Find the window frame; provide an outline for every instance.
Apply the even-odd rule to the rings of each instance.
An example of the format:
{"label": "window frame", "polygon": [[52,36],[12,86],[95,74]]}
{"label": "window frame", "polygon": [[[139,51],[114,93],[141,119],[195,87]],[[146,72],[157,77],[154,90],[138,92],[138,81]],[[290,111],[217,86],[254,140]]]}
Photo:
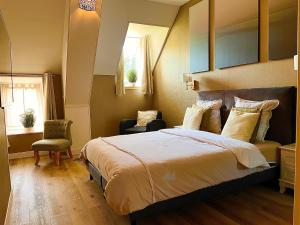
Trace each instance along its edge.
{"label": "window frame", "polygon": [[[15,100],[11,102],[4,106],[4,110],[6,119],[6,128],[8,135],[13,135],[31,133],[39,133],[43,131],[44,110],[43,99],[43,80],[42,76],[28,76],[16,76],[12,79],[14,79],[13,90],[14,88],[14,99],[16,96],[16,90],[19,89],[22,93],[22,106],[18,106],[18,109],[23,108],[23,113],[27,109],[31,108],[32,105],[28,104],[31,100],[32,95],[35,95],[37,102],[33,108],[36,109],[35,112],[36,119],[37,121],[32,129],[26,129],[20,123],[18,126],[14,126],[11,124],[9,124],[9,120],[20,120],[19,115],[17,119],[16,116],[17,115],[9,116],[9,111],[14,109],[7,109],[14,106],[12,105],[15,104]],[[0,87],[7,84],[6,82],[0,81]],[[35,90],[30,93],[30,89]],[[26,79],[32,79],[28,81]],[[28,95],[26,98],[24,95]],[[27,103],[27,107],[25,109],[26,105]],[[26,99],[28,102],[26,103]],[[27,89],[27,94],[26,92]]]}
{"label": "window frame", "polygon": [[136,64],[140,64],[139,68],[133,68],[137,71],[138,81],[140,82],[136,82],[136,84],[135,86],[131,86],[127,79],[127,75],[126,71],[129,71],[125,69],[126,63],[125,54],[124,54],[126,46],[126,41],[129,39],[135,39],[139,40],[139,55],[136,56],[137,59],[138,57],[140,61],[142,57],[142,37],[138,37],[128,36],[125,38],[125,40],[123,48],[123,63],[124,81],[123,79],[124,84],[124,88],[127,90],[141,90],[142,88],[142,82],[143,77],[142,73],[143,67],[142,69],[142,64],[141,62],[137,62]]}

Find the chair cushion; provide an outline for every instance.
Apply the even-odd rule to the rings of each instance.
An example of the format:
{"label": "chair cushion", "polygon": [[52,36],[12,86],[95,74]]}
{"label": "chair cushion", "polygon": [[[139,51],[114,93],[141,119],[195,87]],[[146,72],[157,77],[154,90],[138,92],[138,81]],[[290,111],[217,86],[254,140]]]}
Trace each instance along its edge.
{"label": "chair cushion", "polygon": [[32,148],[33,150],[42,151],[64,151],[71,145],[69,141],[66,139],[45,139],[38,141],[32,144]]}
{"label": "chair cushion", "polygon": [[134,127],[127,129],[126,130],[126,134],[128,134],[141,133],[146,132],[146,126],[137,126],[139,127]]}

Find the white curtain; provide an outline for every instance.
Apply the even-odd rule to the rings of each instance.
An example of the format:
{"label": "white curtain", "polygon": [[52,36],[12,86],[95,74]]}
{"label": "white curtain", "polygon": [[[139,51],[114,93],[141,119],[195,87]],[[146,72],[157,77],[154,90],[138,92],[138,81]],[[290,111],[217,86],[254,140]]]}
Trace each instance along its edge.
{"label": "white curtain", "polygon": [[[19,83],[15,82],[13,91],[14,95],[14,102],[6,105],[5,108],[7,127],[11,129],[17,128],[22,126],[20,122],[20,115],[24,113],[27,109],[33,109],[36,117],[36,125],[39,126],[41,125],[43,120],[42,117],[42,88],[40,83]],[[11,98],[12,93],[12,89],[10,85],[2,83],[0,84],[1,88],[2,102],[9,102]]]}
{"label": "white curtain", "polygon": [[54,85],[54,75],[49,73],[45,73],[43,78],[44,96],[44,119],[47,120],[55,120],[58,118],[57,114],[57,110],[55,98]]}
{"label": "white curtain", "polygon": [[124,78],[125,78],[124,73],[124,57],[123,53],[122,53],[119,63],[116,78],[115,76],[116,81],[115,79],[116,87],[116,94],[117,96],[121,96],[125,95],[125,91]]}
{"label": "white curtain", "polygon": [[153,76],[151,68],[150,50],[149,43],[149,36],[146,36],[142,38],[142,55],[143,61],[142,59],[143,64],[142,85],[142,90],[144,94],[152,95],[154,93],[153,86]]}

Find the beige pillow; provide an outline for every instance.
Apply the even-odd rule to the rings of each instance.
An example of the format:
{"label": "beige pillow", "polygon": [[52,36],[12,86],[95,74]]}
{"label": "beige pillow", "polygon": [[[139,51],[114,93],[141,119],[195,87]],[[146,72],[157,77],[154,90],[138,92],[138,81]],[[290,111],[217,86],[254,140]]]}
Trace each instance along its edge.
{"label": "beige pillow", "polygon": [[138,111],[138,115],[136,127],[144,126],[148,126],[146,125],[157,118],[157,116],[158,112],[154,110],[150,110],[152,111]]}
{"label": "beige pillow", "polygon": [[201,130],[218,134],[222,133],[221,132],[221,120],[220,109],[222,106],[222,101],[221,99],[219,100],[214,100],[210,101],[198,100],[197,103],[198,106],[209,108],[204,114],[202,120],[201,124],[200,129]]}
{"label": "beige pillow", "polygon": [[200,125],[202,120],[203,115],[207,109],[208,108],[205,108],[193,105],[195,106],[191,107],[188,107],[186,110],[186,112],[184,118],[182,128],[187,129],[195,130],[199,130]]}
{"label": "beige pillow", "polygon": [[247,142],[249,142],[251,138],[256,126],[260,116],[260,113],[252,112],[247,112],[233,108],[230,113],[230,114],[222,131],[221,135],[222,135],[235,139]]}
{"label": "beige pillow", "polygon": [[272,116],[272,110],[273,110],[279,106],[279,100],[274,100],[256,101],[252,101],[243,99],[236,97],[235,98],[235,107],[244,108],[252,108],[256,109],[261,110],[261,116],[259,125],[256,137],[256,142],[261,142],[265,141],[265,138],[270,125],[270,120]]}

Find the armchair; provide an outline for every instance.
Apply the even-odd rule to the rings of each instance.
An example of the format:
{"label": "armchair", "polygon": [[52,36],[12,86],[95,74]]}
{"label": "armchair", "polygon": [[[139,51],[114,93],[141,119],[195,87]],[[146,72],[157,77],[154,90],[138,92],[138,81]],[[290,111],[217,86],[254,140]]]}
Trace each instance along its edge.
{"label": "armchair", "polygon": [[166,128],[166,124],[164,120],[162,120],[162,113],[158,111],[157,118],[149,123],[145,126],[134,127],[137,123],[137,120],[129,119],[125,119],[120,122],[119,130],[119,134],[121,135],[130,134],[140,133],[147,132],[155,131]]}
{"label": "armchair", "polygon": [[34,152],[35,160],[35,164],[37,167],[40,160],[39,152],[42,151],[48,151],[49,153],[49,157],[52,158],[54,152],[54,158],[56,165],[59,165],[60,161],[61,152],[67,152],[70,158],[74,158],[73,157],[71,149],[72,142],[71,131],[71,127],[72,121],[64,120],[48,120],[50,121],[45,121],[44,126],[44,135],[43,140],[38,141],[32,144],[32,149]]}

